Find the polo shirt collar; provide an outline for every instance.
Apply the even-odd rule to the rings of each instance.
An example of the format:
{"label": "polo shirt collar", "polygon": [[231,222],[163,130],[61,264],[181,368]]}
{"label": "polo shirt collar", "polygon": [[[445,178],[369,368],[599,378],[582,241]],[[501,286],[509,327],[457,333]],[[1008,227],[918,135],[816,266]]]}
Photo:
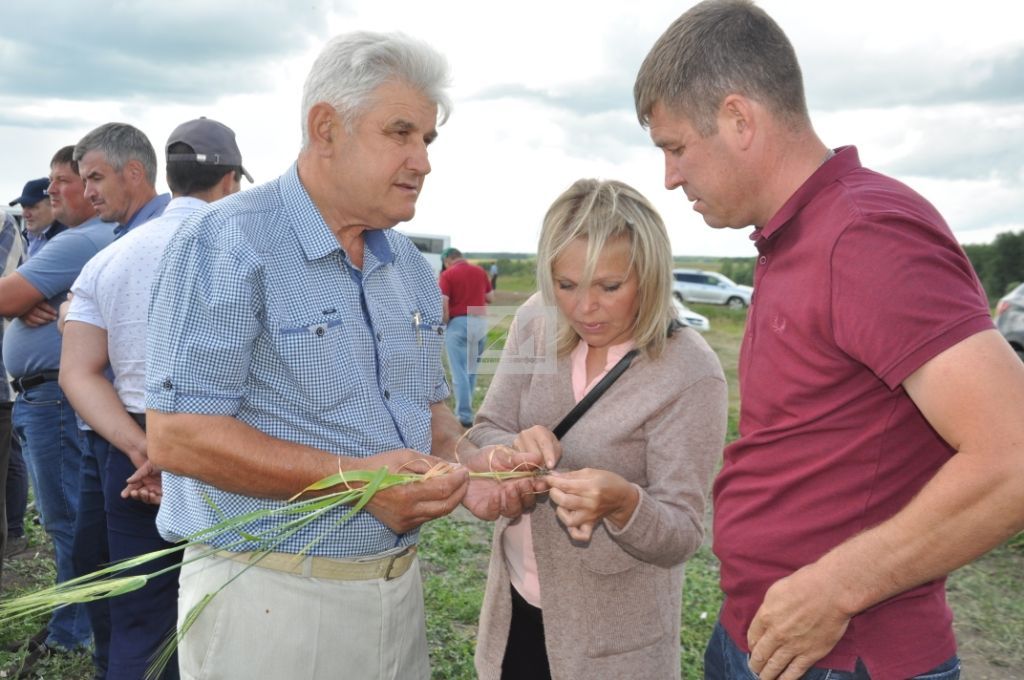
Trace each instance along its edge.
{"label": "polo shirt collar", "polygon": [[833,157],[825,162],[810,176],[784,204],[780,210],[761,228],[754,230],[749,238],[756,242],[770,238],[787,224],[825,187],[852,171],[861,167],[856,146],[844,146],[836,149]]}
{"label": "polo shirt collar", "polygon": [[[311,261],[324,257],[336,251],[342,250],[337,238],[324,221],[320,212],[304,187],[298,174],[297,163],[293,163],[287,172],[281,177],[280,184],[283,202],[289,213],[297,217],[292,222],[296,238],[306,258]],[[371,229],[364,232],[364,242],[367,252],[382,265],[393,262],[394,255],[384,229]]]}
{"label": "polo shirt collar", "polygon": [[165,193],[156,195],[145,204],[127,221],[123,223],[118,223],[114,228],[115,238],[118,238],[138,226],[160,215],[171,200],[170,194]]}

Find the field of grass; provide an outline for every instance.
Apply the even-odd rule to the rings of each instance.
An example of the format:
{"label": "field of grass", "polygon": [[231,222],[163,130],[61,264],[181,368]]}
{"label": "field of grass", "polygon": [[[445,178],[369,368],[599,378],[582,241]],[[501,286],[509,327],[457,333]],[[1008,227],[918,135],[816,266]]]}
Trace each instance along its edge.
{"label": "field of grass", "polygon": [[[421,548],[427,616],[427,628],[434,679],[441,680],[469,680],[475,677],[472,660],[477,620],[482,598],[491,534],[490,526],[461,511],[422,527]],[[1024,665],[1024,534],[950,576],[949,595],[964,663],[964,677],[973,680],[993,680],[1013,677]],[[706,545],[688,562],[684,592],[681,649],[684,679],[703,678],[702,654],[721,603],[717,561]],[[709,306],[693,306],[711,320],[711,330],[704,336],[720,357],[730,385],[729,439],[737,436],[738,391],[736,373],[739,345],[745,321],[745,312]],[[23,590],[40,587],[54,578],[45,536],[38,527],[31,528],[31,543],[37,549],[5,565],[5,597]],[[84,680],[91,677],[89,661],[83,654],[41,663],[30,677],[60,680]],[[497,304],[514,305],[522,301],[533,288],[531,276],[500,278]],[[26,638],[40,626],[40,620],[12,626],[0,622],[0,646]],[[0,651],[0,678],[10,677],[24,655]],[[481,375],[476,399],[479,403],[486,391],[490,376]],[[493,330],[492,346],[501,346],[501,330]]]}

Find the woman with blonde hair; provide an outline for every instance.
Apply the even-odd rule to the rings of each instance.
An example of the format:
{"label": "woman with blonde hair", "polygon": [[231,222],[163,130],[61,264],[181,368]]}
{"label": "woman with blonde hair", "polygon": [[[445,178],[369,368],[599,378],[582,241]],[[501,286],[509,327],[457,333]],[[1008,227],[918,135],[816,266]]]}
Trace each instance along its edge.
{"label": "woman with blonde hair", "polygon": [[677,323],[671,299],[671,248],[662,219],[643,196],[623,182],[580,179],[554,201],[544,220],[537,256],[539,292],[520,309],[510,329],[502,360],[469,437],[478,445],[501,444],[523,451],[540,452],[552,471],[546,478],[551,489],[530,514],[496,524],[476,654],[479,678],[679,678],[679,641],[683,563],[701,546],[707,489],[724,441],[727,405],[726,386],[719,360],[698,333]]}

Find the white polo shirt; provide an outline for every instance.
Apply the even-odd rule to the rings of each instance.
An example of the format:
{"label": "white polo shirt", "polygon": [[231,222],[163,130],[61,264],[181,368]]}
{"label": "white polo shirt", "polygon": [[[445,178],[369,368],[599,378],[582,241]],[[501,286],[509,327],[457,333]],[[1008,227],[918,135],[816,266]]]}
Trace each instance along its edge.
{"label": "white polo shirt", "polygon": [[172,199],[161,216],[150,221],[140,228],[132,230],[90,259],[72,286],[73,299],[66,320],[84,322],[107,330],[108,352],[115,390],[128,412],[145,413],[145,372],[146,336],[150,290],[165,248],[184,220],[208,203],[191,196]]}

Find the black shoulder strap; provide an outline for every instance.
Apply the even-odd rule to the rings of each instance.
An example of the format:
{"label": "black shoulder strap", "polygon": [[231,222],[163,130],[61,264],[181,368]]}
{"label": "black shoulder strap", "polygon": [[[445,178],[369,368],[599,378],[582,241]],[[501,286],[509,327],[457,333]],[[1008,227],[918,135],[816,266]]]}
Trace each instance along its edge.
{"label": "black shoulder strap", "polygon": [[557,439],[561,439],[564,435],[620,376],[629,366],[634,358],[638,355],[639,350],[633,349],[621,358],[608,372],[575,406],[552,430]]}

